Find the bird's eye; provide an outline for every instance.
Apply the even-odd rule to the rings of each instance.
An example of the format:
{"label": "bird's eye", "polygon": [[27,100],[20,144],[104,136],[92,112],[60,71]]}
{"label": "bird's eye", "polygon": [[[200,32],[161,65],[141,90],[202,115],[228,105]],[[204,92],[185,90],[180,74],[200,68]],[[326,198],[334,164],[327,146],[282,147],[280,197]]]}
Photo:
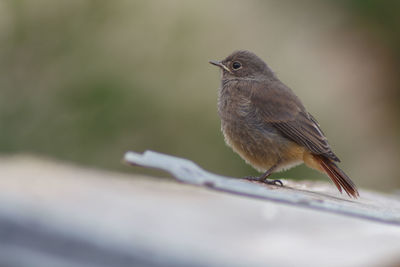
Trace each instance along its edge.
{"label": "bird's eye", "polygon": [[234,63],[233,61],[232,68],[235,70],[237,70],[241,68],[242,66],[240,62],[235,61]]}

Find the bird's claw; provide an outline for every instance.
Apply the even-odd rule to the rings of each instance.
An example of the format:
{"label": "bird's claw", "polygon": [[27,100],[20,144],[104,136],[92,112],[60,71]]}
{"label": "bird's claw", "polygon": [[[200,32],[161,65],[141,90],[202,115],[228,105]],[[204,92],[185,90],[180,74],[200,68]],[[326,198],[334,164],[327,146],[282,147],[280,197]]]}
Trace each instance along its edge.
{"label": "bird's claw", "polygon": [[277,179],[264,179],[263,181],[262,177],[251,176],[247,176],[243,178],[252,181],[256,181],[272,185],[279,186],[283,186],[283,184],[281,180]]}
{"label": "bird's claw", "polygon": [[283,185],[282,181],[278,179],[274,180],[265,180],[264,183],[273,185],[280,186],[282,187]]}
{"label": "bird's claw", "polygon": [[242,179],[244,179],[252,181],[259,181],[260,183],[260,181],[259,177],[255,176],[247,176]]}

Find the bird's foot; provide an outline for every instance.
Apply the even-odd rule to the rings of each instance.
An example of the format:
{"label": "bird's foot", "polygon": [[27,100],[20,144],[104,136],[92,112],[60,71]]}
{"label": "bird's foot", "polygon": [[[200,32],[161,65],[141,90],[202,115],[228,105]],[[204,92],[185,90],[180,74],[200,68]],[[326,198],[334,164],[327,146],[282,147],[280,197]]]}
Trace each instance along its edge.
{"label": "bird's foot", "polygon": [[255,176],[247,176],[243,178],[252,181],[256,181],[271,185],[282,186],[283,186],[283,184],[281,180],[277,179],[269,179],[262,177],[264,176],[259,177]]}

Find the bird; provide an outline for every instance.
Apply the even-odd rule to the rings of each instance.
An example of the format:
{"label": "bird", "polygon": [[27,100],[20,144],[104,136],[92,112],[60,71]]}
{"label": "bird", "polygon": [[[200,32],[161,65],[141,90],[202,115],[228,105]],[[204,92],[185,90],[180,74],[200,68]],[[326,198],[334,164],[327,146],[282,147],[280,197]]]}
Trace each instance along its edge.
{"label": "bird", "polygon": [[237,50],[221,61],[212,60],[208,62],[221,69],[221,83],[218,93],[218,114],[221,120],[221,129],[226,143],[248,163],[263,174],[258,177],[250,176],[244,178],[274,185],[283,185],[280,180],[267,179],[273,173],[289,169],[302,163],[311,168],[326,174],[336,186],[341,194],[343,189],[349,196],[355,198],[359,197],[358,189],[352,180],[337,165],[340,161],[333,151],[317,120],[308,112],[300,100],[289,87],[282,82],[264,61],[255,54],[246,50]]}

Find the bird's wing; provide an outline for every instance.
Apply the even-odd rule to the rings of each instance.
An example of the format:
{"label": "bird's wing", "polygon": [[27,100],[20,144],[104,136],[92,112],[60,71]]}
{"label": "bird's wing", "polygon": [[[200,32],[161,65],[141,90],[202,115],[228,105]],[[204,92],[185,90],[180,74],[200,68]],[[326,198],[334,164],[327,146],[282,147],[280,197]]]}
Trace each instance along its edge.
{"label": "bird's wing", "polygon": [[323,155],[335,161],[340,161],[336,155],[332,151],[329,144],[318,123],[306,110],[298,98],[290,89],[281,82],[277,81],[266,84],[261,82],[254,83],[251,92],[251,101],[256,110],[257,114],[261,117],[262,122],[273,126],[281,132],[284,136],[298,144],[307,147],[313,153],[319,155]]}

